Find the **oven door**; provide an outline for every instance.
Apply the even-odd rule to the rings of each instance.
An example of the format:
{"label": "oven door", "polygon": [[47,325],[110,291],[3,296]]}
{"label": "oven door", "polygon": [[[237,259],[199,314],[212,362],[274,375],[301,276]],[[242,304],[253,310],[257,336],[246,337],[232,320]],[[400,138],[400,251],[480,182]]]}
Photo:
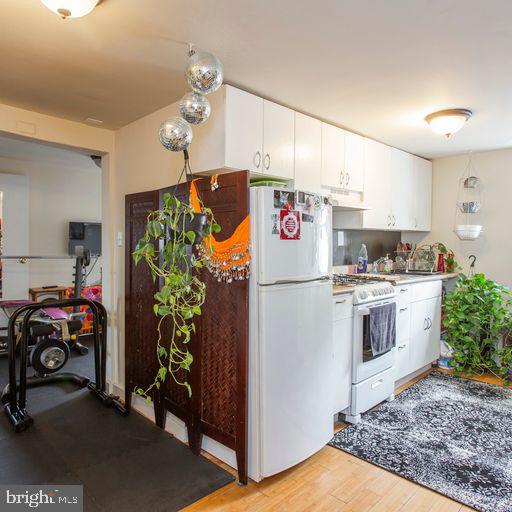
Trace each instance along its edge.
{"label": "oven door", "polygon": [[395,302],[394,298],[385,300],[373,302],[369,304],[360,305],[355,307],[354,322],[353,366],[353,383],[356,384],[364,380],[374,376],[383,371],[394,366],[394,349],[374,357],[370,343],[370,337],[367,333],[369,328],[369,318],[370,308]]}

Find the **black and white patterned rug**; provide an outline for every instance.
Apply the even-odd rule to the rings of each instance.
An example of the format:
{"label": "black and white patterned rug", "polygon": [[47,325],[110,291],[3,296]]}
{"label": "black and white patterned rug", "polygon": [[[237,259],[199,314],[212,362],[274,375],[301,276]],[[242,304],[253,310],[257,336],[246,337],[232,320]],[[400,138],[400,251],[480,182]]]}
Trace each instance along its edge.
{"label": "black and white patterned rug", "polygon": [[483,512],[512,512],[512,390],[435,372],[401,393],[393,402],[385,403],[378,409],[364,414],[360,424],[347,427],[336,434],[329,444]]}

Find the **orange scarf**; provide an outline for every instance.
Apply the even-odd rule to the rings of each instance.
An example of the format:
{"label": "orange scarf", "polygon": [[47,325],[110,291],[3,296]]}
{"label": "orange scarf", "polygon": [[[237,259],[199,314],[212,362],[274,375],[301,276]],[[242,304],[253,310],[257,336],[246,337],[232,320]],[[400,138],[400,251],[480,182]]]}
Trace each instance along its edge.
{"label": "orange scarf", "polygon": [[[203,239],[204,243],[198,246],[199,253],[206,261],[206,265],[211,272],[221,281],[230,282],[234,279],[239,280],[247,279],[249,275],[250,255],[250,217],[248,214],[236,228],[232,235],[227,239],[223,241],[217,241],[212,233]],[[190,189],[190,203],[195,212],[200,213],[202,210],[195,183],[196,179],[191,182]],[[217,181],[217,174],[211,179]]]}

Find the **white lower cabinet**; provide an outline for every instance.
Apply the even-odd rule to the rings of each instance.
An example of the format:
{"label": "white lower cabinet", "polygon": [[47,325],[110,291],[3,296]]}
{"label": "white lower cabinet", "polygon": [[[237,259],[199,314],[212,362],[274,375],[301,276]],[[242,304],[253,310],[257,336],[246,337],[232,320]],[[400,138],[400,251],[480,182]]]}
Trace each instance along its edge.
{"label": "white lower cabinet", "polygon": [[428,299],[412,303],[411,318],[410,356],[411,372],[428,365],[439,357],[440,343],[441,296]]}
{"label": "white lower cabinet", "polygon": [[333,330],[333,348],[334,370],[336,378],[336,383],[334,393],[334,399],[333,414],[343,411],[350,406],[351,400],[352,374],[353,315],[352,310],[352,296],[348,294],[335,296],[333,299],[334,317]]}
{"label": "white lower cabinet", "polygon": [[[396,380],[400,380],[410,374],[428,365],[438,359],[440,351],[441,294],[442,286],[440,281],[413,284],[406,287],[398,287],[397,300],[397,338],[395,356],[395,370]],[[403,296],[399,295],[401,290],[405,292]]]}

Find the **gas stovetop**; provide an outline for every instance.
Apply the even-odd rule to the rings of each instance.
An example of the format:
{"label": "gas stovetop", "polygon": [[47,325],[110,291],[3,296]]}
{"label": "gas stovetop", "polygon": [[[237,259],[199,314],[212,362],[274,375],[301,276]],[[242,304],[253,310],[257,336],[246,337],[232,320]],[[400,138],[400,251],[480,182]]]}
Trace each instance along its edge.
{"label": "gas stovetop", "polygon": [[333,274],[332,278],[333,284],[337,285],[346,286],[354,286],[363,284],[374,283],[381,283],[385,280],[376,276],[375,278],[366,275],[352,274]]}
{"label": "gas stovetop", "polygon": [[395,296],[395,289],[393,284],[377,276],[376,277],[364,275],[350,274],[334,274],[332,277],[333,284],[339,286],[345,286],[354,287],[354,303],[357,304],[375,301]]}

